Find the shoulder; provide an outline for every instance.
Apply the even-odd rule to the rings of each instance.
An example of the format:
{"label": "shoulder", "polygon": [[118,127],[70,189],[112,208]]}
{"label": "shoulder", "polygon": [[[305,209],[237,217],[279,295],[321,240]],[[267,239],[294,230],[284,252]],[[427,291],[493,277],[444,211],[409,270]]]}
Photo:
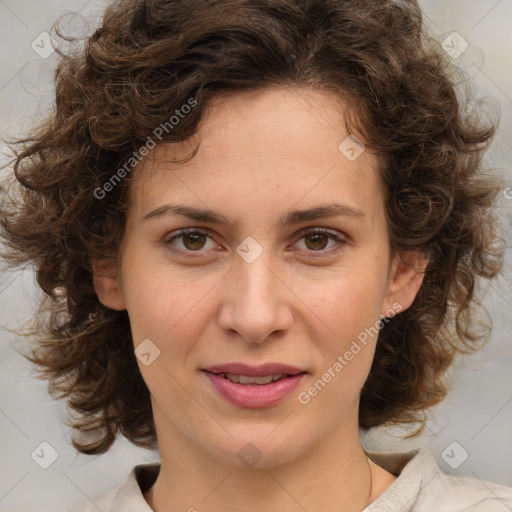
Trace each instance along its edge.
{"label": "shoulder", "polygon": [[90,499],[76,507],[69,509],[65,512],[98,512],[99,509],[103,512],[124,512],[128,510],[131,512],[153,512],[144,498],[143,493],[155,482],[160,470],[160,462],[154,462],[136,465],[117,488]]}
{"label": "shoulder", "polygon": [[367,454],[377,464],[398,477],[393,484],[388,488],[364,512],[390,512],[398,509],[404,512],[431,512],[435,510],[439,512],[507,512],[512,510],[512,488],[477,478],[451,476],[442,472],[431,452],[424,447],[404,453],[390,452],[371,452]]}
{"label": "shoulder", "polygon": [[106,512],[111,512],[113,509],[113,504],[118,491],[119,490],[115,489],[102,494],[98,497],[90,500],[70,509],[66,510],[66,512],[97,512],[100,510]]}
{"label": "shoulder", "polygon": [[[459,477],[451,476],[440,473],[440,476],[433,481],[432,489],[425,487],[419,497],[418,501],[418,505],[424,502],[427,505],[436,503],[445,507],[447,511],[462,512],[506,512],[512,509],[512,488],[502,485],[477,478],[467,477]],[[421,510],[426,509],[425,504]]]}

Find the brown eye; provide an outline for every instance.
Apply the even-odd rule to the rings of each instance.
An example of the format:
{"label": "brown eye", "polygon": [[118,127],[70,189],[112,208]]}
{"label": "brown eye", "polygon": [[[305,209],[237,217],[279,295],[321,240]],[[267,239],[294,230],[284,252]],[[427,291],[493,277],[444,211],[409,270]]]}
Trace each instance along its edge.
{"label": "brown eye", "polygon": [[192,250],[197,250],[203,247],[205,243],[206,235],[201,234],[197,234],[191,233],[193,234],[188,234],[182,235],[184,245],[187,249]]}
{"label": "brown eye", "polygon": [[[329,240],[329,236],[323,233],[312,233],[314,234],[309,234],[304,237],[306,241],[306,245],[309,249],[314,250],[321,250],[325,249],[326,245],[327,245]],[[309,239],[310,243],[307,242]]]}
{"label": "brown eye", "polygon": [[[330,249],[334,246],[345,245],[349,243],[346,239],[342,238],[335,232],[321,228],[317,228],[303,232],[302,237],[298,240],[300,241],[304,240],[304,247],[300,248],[312,253],[317,252],[321,255],[325,253],[326,255],[336,251],[338,248]],[[328,248],[329,241],[335,242]]]}
{"label": "brown eye", "polygon": [[[168,245],[175,246],[182,251],[187,252],[206,252],[202,250],[207,244],[208,239],[211,239],[208,233],[195,229],[185,229],[180,231],[166,240],[164,244]],[[174,243],[175,241],[181,239],[181,246]],[[215,244],[212,243],[213,246],[209,248],[214,248]]]}

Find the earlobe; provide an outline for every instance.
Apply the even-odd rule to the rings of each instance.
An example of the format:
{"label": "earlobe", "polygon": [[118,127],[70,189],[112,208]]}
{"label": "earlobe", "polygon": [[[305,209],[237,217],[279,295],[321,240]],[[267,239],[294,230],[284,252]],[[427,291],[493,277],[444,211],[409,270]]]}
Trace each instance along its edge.
{"label": "earlobe", "polygon": [[391,268],[388,292],[388,299],[389,303],[398,302],[401,306],[401,311],[408,309],[413,303],[422,284],[425,270],[428,264],[428,260],[425,255],[417,251],[409,251],[396,254]]}
{"label": "earlobe", "polygon": [[93,277],[93,285],[99,300],[103,305],[111,309],[119,311],[126,309],[115,267],[115,263],[113,259],[91,259],[91,266]]}

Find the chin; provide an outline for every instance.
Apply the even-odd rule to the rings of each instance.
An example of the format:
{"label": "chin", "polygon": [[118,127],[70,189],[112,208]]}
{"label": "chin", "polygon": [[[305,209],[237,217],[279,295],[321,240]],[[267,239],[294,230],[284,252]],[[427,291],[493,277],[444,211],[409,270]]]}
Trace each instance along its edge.
{"label": "chin", "polygon": [[[209,446],[208,451],[212,457],[226,465],[238,469],[269,469],[288,464],[292,462],[303,454],[308,449],[297,444],[295,440],[285,438],[267,437],[261,433],[266,431],[266,429],[259,428],[252,431],[249,429],[245,429],[245,433],[224,439],[223,442],[215,443],[215,447]],[[268,432],[272,431],[271,427]],[[275,423],[273,426],[275,430]]]}

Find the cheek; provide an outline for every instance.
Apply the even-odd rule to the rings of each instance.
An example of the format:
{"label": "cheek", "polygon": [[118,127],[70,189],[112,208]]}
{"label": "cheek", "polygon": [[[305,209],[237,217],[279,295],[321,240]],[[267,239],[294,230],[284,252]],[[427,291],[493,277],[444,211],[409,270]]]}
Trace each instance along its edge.
{"label": "cheek", "polygon": [[202,320],[200,312],[202,303],[208,294],[214,291],[216,285],[222,280],[222,274],[211,273],[202,275],[198,268],[179,270],[167,263],[159,261],[153,261],[149,258],[144,259],[143,254],[138,255],[134,253],[132,257],[123,262],[123,291],[126,307],[129,313],[132,330],[142,336],[146,336],[150,333],[157,338],[164,339],[174,331],[196,324]]}
{"label": "cheek", "polygon": [[380,301],[371,280],[366,281],[349,279],[345,282],[329,289],[329,293],[318,299],[318,310],[324,323],[329,326],[328,336],[316,336],[318,349],[321,355],[322,363],[320,381],[314,384],[315,389],[322,389],[323,398],[318,401],[318,407],[323,407],[327,404],[338,403],[354,404],[358,401],[360,392],[369,373],[373,360],[379,329]]}
{"label": "cheek", "polygon": [[368,323],[373,324],[379,316],[384,296],[384,288],[383,277],[381,273],[368,271],[356,271],[351,269],[341,275],[333,275],[321,283],[317,282],[313,289],[308,290],[307,296],[307,303],[331,330],[339,334],[344,333],[352,333],[359,328],[364,328]]}
{"label": "cheek", "polygon": [[[383,274],[375,266],[373,271],[348,272],[343,275],[334,276],[321,286],[317,286],[308,295],[308,300],[312,310],[319,319],[315,324],[321,327],[321,331],[309,333],[310,338],[316,342],[322,357],[324,369],[329,369],[337,362],[340,355],[344,360],[339,363],[344,367],[331,370],[338,376],[357,380],[363,379],[360,384],[364,382],[365,374],[369,371],[379,330],[380,315],[384,291]],[[341,382],[343,378],[336,379]]]}

